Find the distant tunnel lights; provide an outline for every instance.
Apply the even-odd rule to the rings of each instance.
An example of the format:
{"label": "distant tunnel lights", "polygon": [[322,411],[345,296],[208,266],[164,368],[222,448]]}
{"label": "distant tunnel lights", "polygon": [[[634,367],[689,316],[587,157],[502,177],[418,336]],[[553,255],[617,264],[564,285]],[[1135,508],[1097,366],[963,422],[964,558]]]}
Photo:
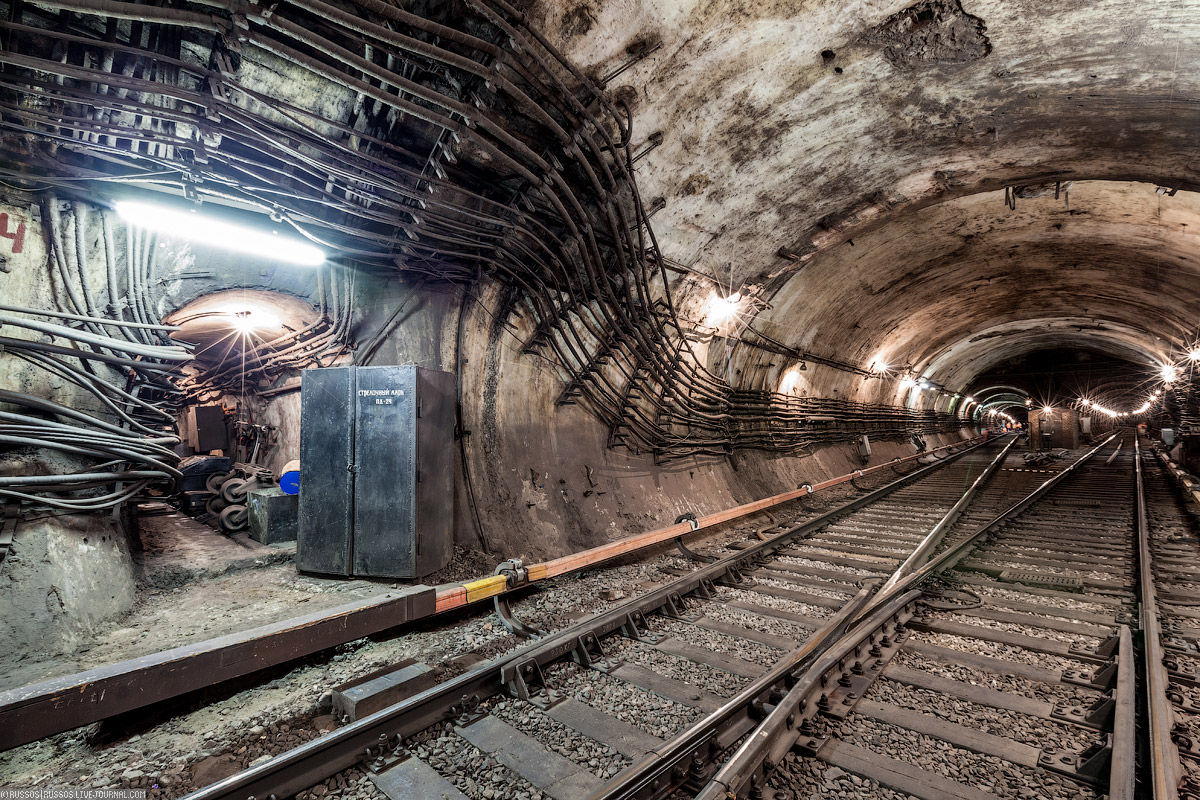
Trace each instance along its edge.
{"label": "distant tunnel lights", "polygon": [[124,201],[115,204],[116,212],[131,224],[168,235],[214,247],[231,250],[298,265],[315,267],[325,263],[325,254],[319,248],[300,240],[231,223],[193,211],[182,211],[147,203]]}

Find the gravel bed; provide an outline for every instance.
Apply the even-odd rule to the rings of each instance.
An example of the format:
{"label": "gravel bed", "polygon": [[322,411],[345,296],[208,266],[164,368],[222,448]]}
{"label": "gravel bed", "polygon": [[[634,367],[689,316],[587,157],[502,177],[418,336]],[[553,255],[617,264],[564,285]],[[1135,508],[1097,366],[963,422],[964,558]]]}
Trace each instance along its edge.
{"label": "gravel bed", "polygon": [[665,676],[685,682],[723,697],[730,697],[742,688],[747,681],[741,677],[727,673],[712,667],[664,653],[644,643],[619,638],[609,652],[616,657],[643,666]]}
{"label": "gravel bed", "polygon": [[664,620],[661,630],[674,638],[718,652],[733,656],[764,667],[769,667],[777,662],[782,654],[780,650],[759,642],[743,639],[678,620]]}
{"label": "gravel bed", "polygon": [[[908,546],[909,551],[921,538],[914,536],[908,537],[900,546],[889,541],[897,537],[893,534],[886,534],[887,543],[879,532],[856,528],[846,529],[835,527],[819,532],[810,537],[807,541],[817,543],[824,543],[826,538],[835,536],[841,538],[849,539],[867,546],[883,549],[890,549],[894,548],[906,552],[903,547]],[[827,546],[837,546],[841,543],[829,542]],[[911,543],[906,540],[911,538]]]}
{"label": "gravel bed", "polygon": [[1033,625],[1028,625],[996,620],[964,614],[949,614],[946,618],[952,621],[969,624],[994,630],[1014,633],[1062,642],[1073,645],[1088,646],[1097,645],[1101,640],[1097,637],[1079,634],[1074,634]]}
{"label": "gravel bed", "polygon": [[603,779],[611,778],[632,762],[611,747],[588,737],[557,721],[537,707],[530,704],[513,700],[501,700],[490,704],[485,704],[484,710],[524,733],[536,739],[550,750],[565,757]]}
{"label": "gravel bed", "polygon": [[1181,758],[1180,761],[1185,778],[1185,786],[1187,783],[1196,784],[1200,784],[1200,763],[1188,758]]}
{"label": "gravel bed", "polygon": [[798,623],[754,613],[731,607],[718,602],[705,604],[702,610],[705,616],[715,620],[789,638],[798,643],[802,642],[812,630]]}
{"label": "gravel bed", "polygon": [[1123,572],[1109,572],[1094,570],[1079,570],[1041,564],[1033,565],[1005,560],[1002,555],[994,553],[979,554],[978,558],[993,567],[1020,570],[1035,570],[1039,572],[1067,577],[1088,578],[1095,580],[1111,580],[1124,574]]}
{"label": "gravel bed", "polygon": [[980,595],[1010,600],[1032,603],[1042,606],[1059,609],[1108,615],[1113,613],[1115,607],[1104,604],[1085,601],[1066,596],[1053,596],[1031,595],[1023,592],[991,586],[970,585],[965,588]]}
{"label": "gravel bed", "polygon": [[[877,556],[873,554],[866,554],[840,549],[838,543],[824,543],[818,540],[813,539],[804,547],[806,551],[824,556],[835,556],[851,558],[865,557],[870,558],[888,556]],[[896,553],[898,561],[903,560],[911,550],[892,547],[886,547],[879,543],[872,544],[872,549]]]}
{"label": "gravel bed", "polygon": [[[779,559],[795,565],[858,576],[870,576],[876,574],[873,570],[834,564],[823,561],[796,556],[786,556]],[[800,545],[791,549],[796,550],[803,549]]]}
{"label": "gravel bed", "polygon": [[894,657],[893,662],[898,665],[966,683],[976,685],[1040,700],[1054,704],[1090,705],[1099,693],[1069,684],[1032,681],[1019,676],[995,673],[957,664],[951,664],[908,651],[902,651]]}
{"label": "gravel bed", "polygon": [[930,643],[971,653],[979,654],[1054,670],[1072,669],[1077,670],[1092,670],[1094,666],[1076,660],[1050,654],[1031,651],[1005,644],[941,633],[915,632],[916,637]]}
{"label": "gravel bed", "polygon": [[975,753],[949,744],[941,740],[854,714],[848,721],[839,738],[849,742],[898,759],[930,772],[1005,798],[1035,798],[1039,800],[1100,800],[1102,794],[1044,770],[1022,767],[995,757]]}
{"label": "gravel bed", "polygon": [[[898,544],[865,534],[857,534],[838,532],[829,532],[835,534],[840,538],[854,539],[854,546],[863,546],[878,550],[897,553],[903,558],[912,550],[912,546]],[[836,550],[843,547],[849,544],[837,541],[825,541],[822,532],[808,539],[811,543]]]}
{"label": "gravel bed", "polygon": [[1190,700],[1195,706],[1200,706],[1200,689],[1183,684],[1171,683],[1171,692],[1177,692],[1184,697]]}
{"label": "gravel bed", "polygon": [[[719,587],[718,596],[724,600],[738,600],[773,609],[787,611],[818,619],[828,618],[833,613],[830,609],[780,597],[747,590],[728,587]],[[845,599],[844,596],[837,599]]]}
{"label": "gravel bed", "polygon": [[1055,748],[1081,750],[1091,742],[1091,735],[1081,729],[1006,710],[975,703],[921,688],[912,687],[886,678],[875,683],[867,693],[868,698],[942,718],[954,723],[1036,747],[1050,746]]}
{"label": "gravel bed", "polygon": [[422,732],[406,741],[406,745],[411,752],[436,770],[468,797],[477,800],[549,800],[548,796],[520,776],[500,764],[493,756],[484,753],[454,732],[452,723],[446,722]]}
{"label": "gravel bed", "polygon": [[[828,589],[821,586],[813,586],[812,583],[828,583],[818,578],[797,575],[797,577],[802,577],[811,582],[802,586],[794,585],[793,589],[802,590],[807,593],[832,599],[845,600],[852,596],[854,592],[836,588],[831,585]],[[774,560],[784,563],[791,563],[791,559],[784,557],[778,557]],[[770,569],[770,563],[765,566]]]}
{"label": "gravel bed", "polygon": [[598,671],[582,669],[572,664],[558,664],[549,669],[547,679],[553,687],[615,718],[632,724],[661,739],[668,739],[692,723],[702,715],[699,710],[667,699]]}
{"label": "gravel bed", "polygon": [[789,791],[796,800],[916,800],[913,796],[884,787],[873,780],[849,773],[839,768],[814,759],[799,757],[789,751],[768,780],[768,786],[777,790]]}

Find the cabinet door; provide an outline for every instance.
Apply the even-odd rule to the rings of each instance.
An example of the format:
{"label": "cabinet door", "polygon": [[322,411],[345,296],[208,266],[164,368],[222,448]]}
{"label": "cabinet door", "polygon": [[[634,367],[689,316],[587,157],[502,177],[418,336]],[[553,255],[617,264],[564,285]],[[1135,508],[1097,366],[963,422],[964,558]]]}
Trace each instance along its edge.
{"label": "cabinet door", "polygon": [[417,456],[418,470],[416,524],[416,578],[422,578],[446,566],[453,554],[454,427],[455,421],[455,375],[445,372],[417,369],[418,385]]}
{"label": "cabinet door", "polygon": [[353,570],[355,575],[403,578],[413,578],[413,518],[415,498],[415,367],[383,367],[357,368],[355,436],[355,485]]}
{"label": "cabinet door", "polygon": [[301,395],[301,476],[299,497],[297,543],[297,566],[300,571],[340,575],[350,575],[352,538],[351,519],[353,496],[353,452],[354,368],[323,368],[303,371]]}

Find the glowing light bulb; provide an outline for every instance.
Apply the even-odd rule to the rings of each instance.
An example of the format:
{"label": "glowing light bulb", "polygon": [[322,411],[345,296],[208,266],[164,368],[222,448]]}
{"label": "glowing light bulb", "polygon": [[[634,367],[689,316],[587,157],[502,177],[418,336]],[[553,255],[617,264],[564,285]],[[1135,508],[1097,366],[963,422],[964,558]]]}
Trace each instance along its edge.
{"label": "glowing light bulb", "polygon": [[1190,352],[1188,356],[1191,361],[1200,361],[1200,347],[1197,347]]}
{"label": "glowing light bulb", "polygon": [[1051,406],[1047,405],[1045,406],[1044,406],[1042,410],[1043,412],[1048,414],[1053,412],[1053,408]]}
{"label": "glowing light bulb", "polygon": [[737,316],[739,310],[738,306],[742,299],[741,292],[735,292],[727,297],[714,294],[707,303],[706,315],[707,323],[713,327],[718,327]]}
{"label": "glowing light bulb", "polygon": [[1177,370],[1175,366],[1169,364],[1162,366],[1161,375],[1163,381],[1168,384],[1174,382],[1177,377]]}

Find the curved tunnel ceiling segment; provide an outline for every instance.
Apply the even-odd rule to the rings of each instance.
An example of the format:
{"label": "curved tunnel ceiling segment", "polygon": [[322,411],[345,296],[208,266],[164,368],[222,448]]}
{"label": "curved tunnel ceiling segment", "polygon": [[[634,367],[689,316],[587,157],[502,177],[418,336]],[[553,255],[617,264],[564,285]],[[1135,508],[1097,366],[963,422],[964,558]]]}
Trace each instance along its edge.
{"label": "curved tunnel ceiling segment", "polygon": [[[1200,198],[1193,194],[1162,195],[1153,184],[1092,181],[1074,184],[1070,207],[1051,197],[1018,200],[1015,212],[1005,205],[1004,192],[989,192],[955,199],[896,216],[872,232],[818,256],[771,296],[771,308],[760,314],[754,326],[793,347],[818,352],[835,349],[842,358],[867,368],[874,361],[902,370],[910,368],[955,391],[1000,360],[1032,350],[1064,344],[1101,351],[1150,366],[1174,356],[1194,340],[1194,309],[1200,305]],[[880,398],[890,390],[881,381],[866,388]]]}
{"label": "curved tunnel ceiling segment", "polygon": [[[1151,180],[1195,186],[1194,131],[1198,112],[1188,99],[1200,93],[1200,69],[1176,55],[1194,46],[1189,20],[1177,3],[1116,1],[1049,5],[1027,1],[928,0],[914,4],[902,1],[852,6],[836,2],[744,4],[732,13],[726,6],[706,4],[545,3],[541,25],[575,58],[601,75],[628,57],[621,50],[654,40],[663,46],[621,76],[616,91],[628,90],[642,135],[663,130],[666,140],[638,166],[646,195],[666,198],[654,221],[668,257],[718,270],[730,263],[743,281],[792,268],[779,248],[803,257],[889,216],[895,210],[1010,183],[1074,178]],[[934,20],[928,25],[898,26],[903,15],[925,11]]]}

